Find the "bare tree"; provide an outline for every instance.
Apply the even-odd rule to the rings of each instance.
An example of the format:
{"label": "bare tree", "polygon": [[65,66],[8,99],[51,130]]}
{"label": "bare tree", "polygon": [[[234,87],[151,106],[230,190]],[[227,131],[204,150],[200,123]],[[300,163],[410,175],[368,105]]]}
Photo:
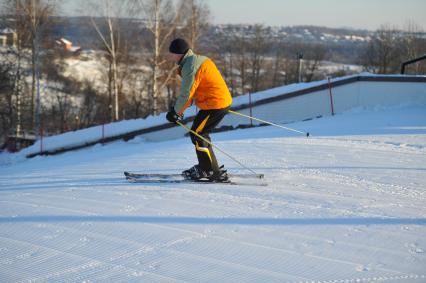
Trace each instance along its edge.
{"label": "bare tree", "polygon": [[[22,103],[22,97],[23,93],[22,91],[25,81],[22,75],[23,71],[22,62],[24,54],[23,46],[30,38],[29,34],[29,30],[27,27],[27,22],[21,12],[21,5],[20,1],[14,1],[9,3],[8,11],[9,10],[14,19],[14,23],[13,27],[17,35],[16,48],[12,49],[15,59],[14,70],[14,82],[13,86],[14,94],[16,98],[16,110],[17,114],[16,129],[16,134],[19,135],[22,129],[22,113],[21,109]],[[32,96],[33,96],[34,91],[33,89]],[[33,119],[31,116],[31,121]],[[33,98],[31,101],[33,102]]]}
{"label": "bare tree", "polygon": [[363,65],[366,70],[369,71],[382,74],[395,73],[399,71],[399,65],[401,61],[401,53],[399,49],[401,45],[397,44],[400,39],[400,31],[387,25],[382,25],[376,32],[374,36],[370,42],[364,55]]}
{"label": "bare tree", "polygon": [[240,85],[240,95],[242,95],[246,93],[246,91],[250,91],[249,87],[248,86],[248,64],[249,66],[247,55],[247,48],[248,40],[247,40],[245,35],[244,34],[240,36],[237,35],[235,38],[235,45],[237,49],[236,52],[236,68],[238,69]]}
{"label": "bare tree", "polygon": [[[45,120],[43,127],[50,132],[55,133],[57,132],[62,133],[69,130],[69,121],[73,114],[73,105],[71,96],[80,91],[81,84],[63,76],[64,70],[63,58],[57,54],[61,52],[52,52],[50,56],[46,56],[43,61],[43,72],[49,81],[49,85],[48,89],[49,95],[44,99],[48,100],[44,107],[46,113],[42,113]],[[47,61],[55,62],[50,64]]]}
{"label": "bare tree", "polygon": [[320,44],[313,44],[315,45],[306,46],[305,48],[304,55],[305,61],[304,59],[305,64],[304,65],[304,72],[305,82],[310,82],[314,79],[320,63],[323,61],[326,55],[326,49],[324,45]]}
{"label": "bare tree", "polygon": [[83,102],[81,106],[77,115],[78,119],[78,127],[86,127],[91,126],[97,124],[101,121],[106,123],[106,114],[108,111],[108,106],[106,102],[107,98],[105,96],[99,95],[93,86],[95,82],[87,80],[83,84],[82,94],[83,96]]}
{"label": "bare tree", "polygon": [[10,134],[9,131],[14,123],[13,119],[14,115],[13,90],[13,82],[14,78],[12,76],[12,66],[6,62],[0,62],[0,138],[4,138],[8,134]]}
{"label": "bare tree", "polygon": [[39,89],[39,71],[38,67],[39,61],[41,43],[44,35],[44,31],[51,22],[51,17],[55,12],[56,7],[54,1],[44,0],[33,0],[29,1],[21,0],[15,0],[16,13],[18,18],[21,22],[21,24],[27,28],[29,32],[29,36],[28,41],[30,42],[31,52],[31,71],[32,75],[31,92],[31,106],[32,126],[36,123],[37,115],[35,110],[35,106],[40,107],[40,101],[37,100],[40,98]]}
{"label": "bare tree", "polygon": [[203,33],[205,33],[209,25],[210,11],[208,7],[203,0],[181,0],[182,2],[181,7],[182,11],[183,31],[187,38],[189,43],[193,50],[197,51],[198,47],[199,40]]}
{"label": "bare tree", "polygon": [[286,78],[287,74],[285,70],[285,59],[283,51],[279,48],[276,48],[275,55],[273,58],[272,71],[272,76],[271,87],[274,87],[282,85],[286,83]]}
{"label": "bare tree", "polygon": [[150,112],[148,108],[148,103],[147,91],[148,85],[146,81],[148,78],[143,76],[143,71],[135,69],[132,72],[131,78],[129,81],[129,91],[126,97],[127,97],[126,104],[126,108],[129,114],[128,115],[133,118],[137,118],[144,117]]}
{"label": "bare tree", "polygon": [[[40,107],[40,102],[35,100],[39,98],[37,94],[38,69],[37,68],[40,55],[39,50],[43,41],[48,34],[49,26],[51,23],[51,14],[52,16],[56,6],[55,1],[30,0],[26,1],[22,0],[6,0],[1,3],[3,12],[2,17],[7,27],[11,28],[16,36],[16,40],[8,51],[9,56],[8,61],[12,62],[13,84],[13,94],[14,98],[12,99],[14,112],[11,118],[14,121],[13,126],[16,130],[17,134],[20,134],[22,128],[33,129],[37,118],[35,107]],[[31,77],[31,87],[29,103],[29,108],[23,111],[24,104],[28,99],[25,97],[26,79],[24,75],[26,72],[26,65],[30,65]],[[27,62],[28,53],[31,59]]]}
{"label": "bare tree", "polygon": [[256,92],[262,89],[261,81],[262,83],[262,74],[264,70],[267,51],[270,42],[266,35],[267,34],[264,26],[260,25],[253,25],[253,34],[249,41],[248,48],[249,55],[250,61],[250,70],[251,68],[250,77],[250,92]]}
{"label": "bare tree", "polygon": [[103,31],[95,19],[91,16],[91,22],[98,35],[102,42],[102,44],[106,51],[108,56],[107,57],[109,61],[109,83],[113,98],[114,104],[112,117],[115,121],[119,120],[119,101],[118,78],[118,47],[120,39],[120,33],[117,21],[121,14],[122,15],[127,4],[124,2],[120,1],[120,3],[110,0],[106,0],[100,3],[91,2],[92,10],[98,12],[98,16],[105,20],[107,30]]}
{"label": "bare tree", "polygon": [[146,45],[151,53],[152,54],[147,61],[151,69],[150,95],[152,102],[152,114],[157,115],[159,111],[158,100],[165,87],[171,80],[175,71],[173,70],[167,70],[163,67],[168,63],[164,56],[165,49],[170,41],[171,35],[175,34],[176,30],[180,23],[181,17],[181,13],[183,2],[180,3],[178,8],[175,8],[172,1],[168,0],[138,0],[134,4],[137,9],[133,9],[139,17],[146,18],[146,27],[150,34],[150,38],[145,39]]}
{"label": "bare tree", "polygon": [[223,73],[224,77],[234,96],[242,95],[248,92],[258,90],[260,87],[261,76],[263,71],[262,69],[265,65],[266,57],[266,51],[265,47],[267,43],[261,42],[266,38],[262,38],[261,31],[262,26],[254,26],[251,33],[244,33],[237,27],[235,31],[229,34],[219,36],[214,40],[218,42],[211,44],[215,47],[211,51],[215,53],[219,67]]}
{"label": "bare tree", "polygon": [[[421,56],[426,54],[426,39],[422,35],[424,31],[421,27],[414,22],[410,20],[404,28],[404,35],[401,41],[402,57],[403,61],[410,60]],[[426,74],[426,61],[421,61],[406,67],[408,68],[406,69],[415,73],[416,74]]]}

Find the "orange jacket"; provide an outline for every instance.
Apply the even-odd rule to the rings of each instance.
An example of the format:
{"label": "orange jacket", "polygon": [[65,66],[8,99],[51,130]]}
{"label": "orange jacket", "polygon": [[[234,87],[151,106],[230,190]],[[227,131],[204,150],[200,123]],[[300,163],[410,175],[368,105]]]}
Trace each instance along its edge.
{"label": "orange jacket", "polygon": [[182,114],[192,103],[193,100],[197,107],[204,110],[219,109],[225,108],[231,105],[232,101],[232,98],[227,85],[213,61],[207,57],[194,54],[191,49],[188,51],[179,63],[180,67],[180,72],[182,79],[180,94],[175,105],[175,110],[178,114]]}

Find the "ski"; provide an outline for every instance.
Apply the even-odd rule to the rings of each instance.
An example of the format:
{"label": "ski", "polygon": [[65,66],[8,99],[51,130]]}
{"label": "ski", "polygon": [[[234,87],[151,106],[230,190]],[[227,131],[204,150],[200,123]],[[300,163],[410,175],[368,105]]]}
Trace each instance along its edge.
{"label": "ski", "polygon": [[[230,180],[222,182],[217,182],[204,179],[198,180],[194,180],[186,179],[180,174],[148,173],[139,173],[123,172],[127,180],[132,183],[158,184],[197,184],[213,184],[236,185],[248,185],[263,186],[267,186],[266,182],[259,182],[260,178],[257,176],[242,174],[236,174],[230,175]],[[263,175],[261,180],[263,181]]]}
{"label": "ski", "polygon": [[169,179],[165,178],[161,179],[154,179],[136,178],[128,177],[126,178],[129,182],[134,183],[157,184],[187,184],[216,184],[233,185],[237,185],[238,183],[230,181],[222,182],[214,182],[207,180],[199,180],[179,179]]}
{"label": "ski", "polygon": [[[164,179],[177,178],[182,177],[182,174],[174,173],[169,173],[171,174],[165,173],[137,173],[129,172],[125,171],[124,174],[126,177],[137,178],[155,178]],[[229,177],[232,178],[254,179],[264,179],[264,174],[259,174],[253,175],[255,174],[229,174]]]}

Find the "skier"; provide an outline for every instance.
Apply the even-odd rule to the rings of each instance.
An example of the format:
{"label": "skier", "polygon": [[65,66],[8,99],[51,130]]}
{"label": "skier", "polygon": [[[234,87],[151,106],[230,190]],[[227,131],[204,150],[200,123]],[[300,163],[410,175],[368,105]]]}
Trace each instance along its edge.
{"label": "skier", "polygon": [[[175,123],[183,118],[183,114],[187,107],[191,105],[193,101],[200,110],[195,117],[191,129],[201,136],[210,141],[209,133],[217,126],[227,113],[232,102],[232,97],[224,80],[213,61],[207,57],[195,54],[184,39],[176,38],[170,43],[169,50],[171,59],[176,62],[179,66],[178,72],[182,78],[181,84],[180,93],[175,104],[166,115],[168,121]],[[191,132],[191,140],[195,147],[198,163],[189,169],[182,172],[185,178],[196,180],[205,179],[218,182],[227,181],[228,177],[226,171],[219,167],[212,146],[208,143],[195,135]]]}

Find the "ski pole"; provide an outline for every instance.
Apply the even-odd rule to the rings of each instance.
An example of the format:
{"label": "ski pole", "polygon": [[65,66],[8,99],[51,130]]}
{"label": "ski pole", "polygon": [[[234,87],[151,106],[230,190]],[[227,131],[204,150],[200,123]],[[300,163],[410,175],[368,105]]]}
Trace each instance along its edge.
{"label": "ski pole", "polygon": [[193,134],[207,143],[221,152],[237,163],[245,169],[249,171],[255,175],[257,179],[258,178],[261,179],[265,175],[256,173],[255,171],[250,168],[246,166],[219,147],[216,145],[215,145],[210,141],[191,129],[179,121],[176,121],[177,124],[182,127],[187,131]]}
{"label": "ski pole", "polygon": [[291,131],[303,134],[309,137],[309,132],[305,132],[290,128],[270,122],[257,118],[246,115],[235,111],[229,110],[227,111],[232,114],[237,115],[254,120],[264,123],[281,128]]}

